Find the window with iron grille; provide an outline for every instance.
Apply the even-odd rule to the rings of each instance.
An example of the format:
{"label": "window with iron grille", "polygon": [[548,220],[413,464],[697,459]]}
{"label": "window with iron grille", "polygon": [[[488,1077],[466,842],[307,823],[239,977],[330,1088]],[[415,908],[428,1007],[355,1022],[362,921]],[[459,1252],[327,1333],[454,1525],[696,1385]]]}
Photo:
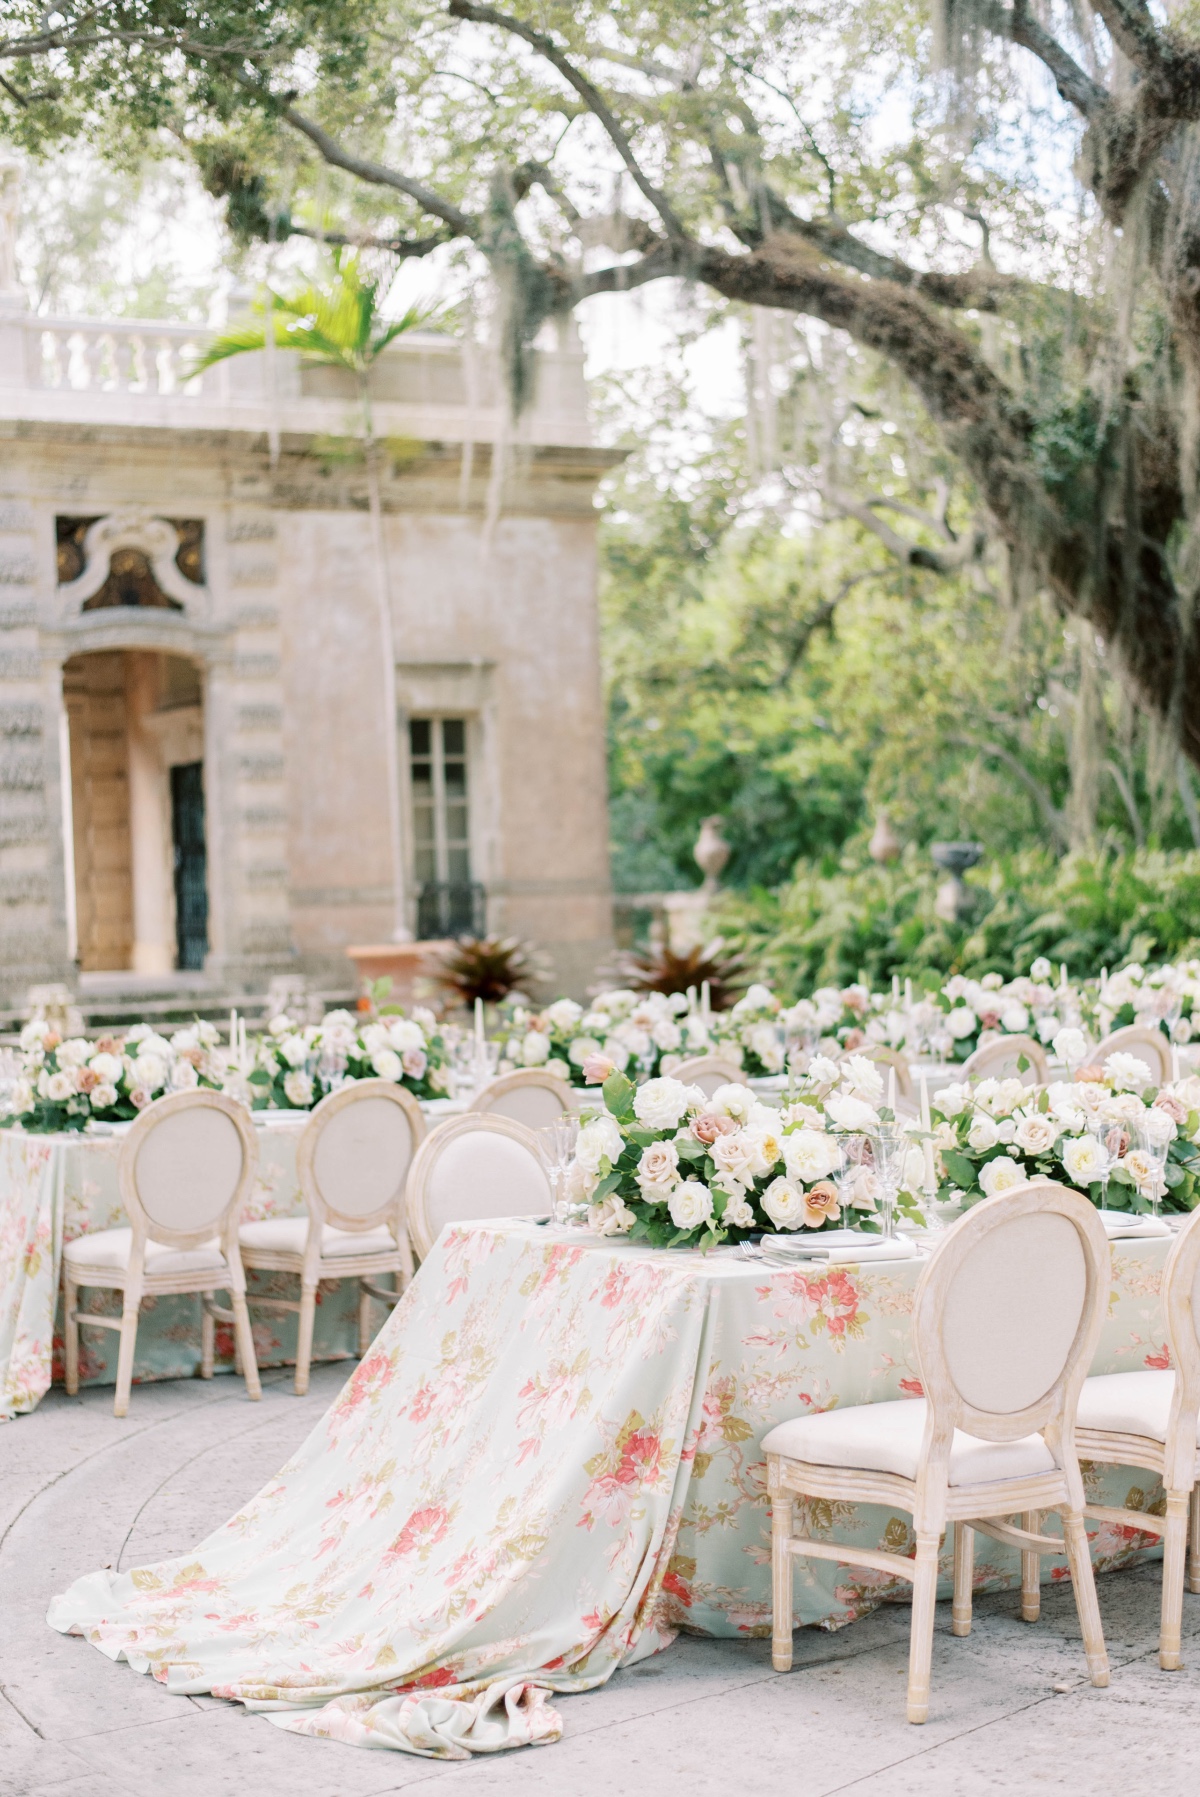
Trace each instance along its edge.
{"label": "window with iron grille", "polygon": [[482,888],[472,881],[469,830],[467,719],[451,717],[411,718],[409,736],[412,799],[414,875],[418,893],[418,933],[421,937],[481,933]]}

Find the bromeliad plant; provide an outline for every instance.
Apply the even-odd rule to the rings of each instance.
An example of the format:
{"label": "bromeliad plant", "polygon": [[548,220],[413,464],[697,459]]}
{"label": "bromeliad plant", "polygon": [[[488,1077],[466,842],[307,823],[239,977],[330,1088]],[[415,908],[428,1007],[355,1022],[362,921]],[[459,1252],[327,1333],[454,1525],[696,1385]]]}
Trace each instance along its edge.
{"label": "bromeliad plant", "polygon": [[[1145,1084],[1147,1068],[1133,1057],[1116,1054],[1109,1057],[1102,1076],[1057,1082],[1036,1090],[1013,1078],[947,1086],[937,1095],[932,1110],[940,1199],[970,1205],[1039,1176],[1071,1187],[1112,1210],[1143,1214],[1153,1211],[1156,1189],[1163,1212],[1187,1213],[1200,1199],[1200,1079],[1191,1077],[1159,1090]],[[1146,1131],[1167,1153],[1161,1173],[1153,1153],[1139,1145],[1139,1135]]]}
{"label": "bromeliad plant", "polygon": [[297,1026],[285,1014],[275,1018],[255,1045],[254,1064],[247,1077],[253,1109],[307,1110],[348,1081],[380,1077],[403,1086],[421,1100],[444,1096],[449,1089],[448,1055],[433,1012],[415,1007],[410,1015],[383,1015],[361,1027],[353,1014],[340,1009],[326,1014],[319,1025]]}
{"label": "bromeliad plant", "polygon": [[[710,1096],[667,1075],[636,1086],[622,1073],[611,1073],[602,1086],[606,1110],[586,1115],[567,1180],[570,1197],[590,1205],[589,1225],[600,1235],[625,1235],[660,1247],[708,1247],[770,1231],[825,1230],[838,1225],[844,1200],[853,1226],[874,1232],[877,1188],[869,1167],[858,1163],[838,1188],[842,1155],[839,1134],[867,1131],[881,1118],[882,1081],[872,1063],[858,1056],[838,1065],[818,1057],[799,1096],[780,1111],[762,1104],[747,1086],[729,1083]],[[901,1213],[920,1218],[910,1191],[900,1198]],[[921,1150],[914,1145],[910,1182],[920,1180]]]}

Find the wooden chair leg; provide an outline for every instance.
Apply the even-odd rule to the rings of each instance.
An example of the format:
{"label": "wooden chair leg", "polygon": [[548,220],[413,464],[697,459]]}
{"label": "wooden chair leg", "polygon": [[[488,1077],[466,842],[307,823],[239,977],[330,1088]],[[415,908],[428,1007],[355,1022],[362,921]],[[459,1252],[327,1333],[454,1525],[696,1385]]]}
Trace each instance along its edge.
{"label": "wooden chair leg", "polygon": [[79,1299],[79,1288],[63,1273],[65,1384],[68,1395],[76,1396],[79,1388],[79,1327],[76,1317]]}
{"label": "wooden chair leg", "polygon": [[794,1505],[791,1495],[781,1493],[772,1500],[772,1663],[775,1671],[786,1672],[791,1669],[793,1658],[793,1560],[789,1545],[794,1529]]}
{"label": "wooden chair leg", "polygon": [[124,1293],[113,1416],[120,1418],[126,1415],[129,1408],[140,1302],[140,1288],[127,1288]]}
{"label": "wooden chair leg", "polygon": [[360,1280],[358,1310],[358,1352],[360,1360],[368,1353],[373,1336],[371,1309],[371,1295]]}
{"label": "wooden chair leg", "polygon": [[[1021,1551],[1021,1616],[1025,1622],[1036,1623],[1040,1615],[1041,1558],[1037,1551]],[[1021,1526],[1028,1532],[1036,1534],[1041,1531],[1041,1511],[1024,1512]]]}
{"label": "wooden chair leg", "polygon": [[210,1380],[214,1377],[215,1361],[215,1321],[209,1307],[215,1300],[215,1292],[206,1292],[201,1294],[201,1338],[202,1348],[199,1375],[203,1380]]}
{"label": "wooden chair leg", "polygon": [[1181,1643],[1183,1596],[1189,1517],[1188,1493],[1168,1491],[1166,1501],[1159,1658],[1160,1667],[1165,1670],[1178,1670],[1182,1668]]}
{"label": "wooden chair leg", "polygon": [[1089,1674],[1093,1685],[1105,1688],[1109,1682],[1109,1670],[1083,1514],[1064,1509],[1061,1513],[1063,1517],[1063,1531]]}
{"label": "wooden chair leg", "polygon": [[972,1622],[974,1548],[975,1532],[967,1523],[959,1521],[954,1526],[954,1580],[952,1610],[952,1633],[957,1637],[965,1637],[970,1634]]}
{"label": "wooden chair leg", "polygon": [[1190,1501],[1190,1525],[1189,1530],[1190,1540],[1188,1564],[1188,1584],[1191,1594],[1200,1594],[1200,1484],[1192,1489]]}
{"label": "wooden chair leg", "polygon": [[302,1287],[297,1332],[297,1352],[294,1388],[296,1395],[305,1395],[308,1389],[310,1373],[316,1302],[316,1287],[306,1285]]}
{"label": "wooden chair leg", "polygon": [[246,1298],[244,1293],[232,1292],[230,1297],[235,1320],[235,1338],[239,1346],[242,1374],[244,1378],[248,1397],[253,1400],[261,1399],[261,1389]]}
{"label": "wooden chair leg", "polygon": [[918,1534],[915,1561],[907,1702],[907,1718],[910,1723],[923,1724],[928,1718],[933,1638],[936,1605],[940,1535]]}

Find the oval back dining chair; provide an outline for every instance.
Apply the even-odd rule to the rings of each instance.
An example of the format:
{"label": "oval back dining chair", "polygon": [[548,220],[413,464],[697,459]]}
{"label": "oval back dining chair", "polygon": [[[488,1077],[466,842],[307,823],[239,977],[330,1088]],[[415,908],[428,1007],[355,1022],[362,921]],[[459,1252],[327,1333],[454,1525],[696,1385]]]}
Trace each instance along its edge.
{"label": "oval back dining chair", "polygon": [[[392,1305],[414,1271],[404,1215],[405,1187],[414,1154],[425,1135],[425,1121],[417,1101],[404,1088],[380,1078],[354,1082],[325,1097],[312,1111],[297,1146],[297,1174],[308,1215],[242,1223],[238,1236],[244,1265],[249,1268],[298,1274],[301,1284],[300,1300],[250,1296],[255,1307],[298,1312],[295,1392],[301,1396],[308,1390],[317,1293],[320,1282],[355,1277],[359,1280],[358,1349],[365,1355],[371,1339],[371,1298]],[[383,1275],[391,1275],[396,1289],[390,1290],[375,1283]]]}
{"label": "oval back dining chair", "polygon": [[407,1213],[413,1246],[421,1260],[427,1256],[442,1227],[447,1223],[519,1215],[545,1215],[552,1210],[552,1187],[533,1132],[520,1123],[498,1115],[469,1113],[446,1121],[428,1135],[412,1165],[407,1198]]}
{"label": "oval back dining chair", "polygon": [[[1048,1076],[1048,1061],[1045,1051],[1039,1043],[1027,1035],[1003,1035],[976,1049],[962,1065],[961,1078],[967,1080],[1018,1078],[1031,1087],[1046,1084]],[[1023,1060],[1027,1063],[1023,1070],[1019,1064]]]}
{"label": "oval back dining chair", "polygon": [[881,1069],[886,1079],[889,1072],[895,1071],[897,1096],[900,1100],[911,1101],[914,1097],[914,1084],[911,1069],[907,1058],[897,1050],[881,1044],[867,1043],[853,1050],[844,1051],[839,1059],[846,1059],[853,1055],[865,1058]]}
{"label": "oval back dining chair", "polygon": [[1185,1575],[1193,1593],[1200,1593],[1200,1210],[1186,1220],[1166,1260],[1162,1285],[1171,1363],[1169,1370],[1144,1369],[1095,1376],[1085,1380],[1078,1407],[1076,1449],[1085,1460],[1122,1466],[1137,1466],[1160,1476],[1165,1490],[1163,1515],[1124,1507],[1087,1506],[1087,1516],[1164,1538],[1159,1663],[1163,1670],[1179,1670],[1182,1664],[1182,1612]]}
{"label": "oval back dining chair", "polygon": [[[907,1714],[913,1724],[927,1720],[940,1542],[949,1524],[955,1528],[953,1633],[970,1633],[974,1531],[1021,1550],[1023,1615],[1036,1620],[1037,1581],[1031,1574],[1042,1554],[1067,1552],[1091,1682],[1106,1686],[1108,1669],[1084,1522],[1084,1494],[1074,1435],[1077,1400],[1099,1337],[1110,1285],[1107,1237],[1097,1211],[1082,1195],[1050,1182],[1024,1185],[974,1206],[942,1239],[917,1283],[913,1315],[916,1356],[925,1398],[836,1408],[780,1423],[764,1437],[772,1504],[773,1664],[782,1672],[792,1665],[793,1557],[866,1565],[913,1583]],[[795,1497],[905,1509],[913,1518],[915,1557],[794,1534]],[[1040,1515],[1050,1509],[1062,1515],[1064,1540],[1040,1534]],[[1002,1520],[1021,1515],[1021,1526]]]}
{"label": "oval back dining chair", "polygon": [[472,1099],[467,1112],[504,1116],[535,1130],[556,1120],[572,1107],[572,1089],[563,1079],[540,1068],[528,1068],[502,1075],[488,1082]]}
{"label": "oval back dining chair", "polygon": [[[132,1125],[118,1152],[118,1186],[130,1225],[78,1237],[63,1254],[65,1377],[68,1394],[78,1392],[80,1324],[119,1330],[114,1416],[125,1416],[129,1405],[141,1298],[196,1293],[201,1296],[201,1377],[213,1377],[216,1318],[233,1324],[248,1397],[258,1399],[260,1392],[237,1236],[238,1216],[254,1182],[259,1144],[247,1109],[231,1097],[204,1088],[164,1096],[146,1108]],[[122,1291],[121,1319],[77,1310],[80,1287],[114,1289]],[[228,1291],[232,1308],[226,1312],[215,1305],[216,1290]]]}
{"label": "oval back dining chair", "polygon": [[671,1071],[670,1077],[681,1081],[685,1084],[698,1086],[710,1098],[723,1084],[749,1084],[747,1075],[735,1061],[717,1054],[691,1057],[678,1063]]}
{"label": "oval back dining chair", "polygon": [[1161,1086],[1171,1079],[1171,1057],[1170,1046],[1165,1036],[1158,1029],[1146,1024],[1133,1024],[1117,1030],[1102,1039],[1089,1059],[1102,1068],[1110,1055],[1117,1053],[1128,1055],[1143,1062],[1147,1068],[1147,1084]]}

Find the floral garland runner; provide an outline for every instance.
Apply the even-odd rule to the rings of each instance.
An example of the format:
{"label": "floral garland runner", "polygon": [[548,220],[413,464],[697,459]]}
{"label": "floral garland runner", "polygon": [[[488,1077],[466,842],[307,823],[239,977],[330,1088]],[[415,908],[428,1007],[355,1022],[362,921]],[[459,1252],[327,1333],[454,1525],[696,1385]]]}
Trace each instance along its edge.
{"label": "floral garland runner", "polygon": [[[600,1235],[624,1235],[656,1246],[705,1248],[772,1230],[821,1230],[838,1226],[844,1203],[859,1229],[875,1231],[878,1185],[868,1165],[852,1165],[838,1184],[843,1158],[841,1137],[867,1131],[891,1113],[880,1108],[884,1084],[874,1064],[860,1056],[838,1064],[818,1056],[797,1098],[779,1110],[763,1104],[746,1085],[728,1083],[710,1096],[668,1075],[636,1087],[622,1074],[613,1072],[603,1084],[604,1112],[587,1113],[567,1176],[567,1192],[575,1202],[589,1204],[589,1226]],[[897,1208],[916,1222],[922,1220],[914,1198],[923,1164],[922,1149],[915,1142]]]}
{"label": "floral garland runner", "polygon": [[277,1017],[253,1046],[248,1065],[243,1065],[235,1049],[222,1043],[216,1027],[202,1020],[165,1038],[146,1024],[93,1040],[78,1036],[63,1040],[47,1021],[35,1018],[21,1034],[22,1066],[12,1097],[11,1114],[0,1118],[0,1126],[41,1133],[83,1130],[89,1122],[110,1123],[131,1121],[157,1097],[199,1086],[224,1091],[245,1100],[253,1109],[308,1110],[346,1081],[384,1077],[427,1100],[449,1090],[448,1056],[432,1011],[414,1010],[411,1016],[384,1016],[362,1027],[349,1011],[330,1011],[318,1026],[297,1027],[287,1016]]}

